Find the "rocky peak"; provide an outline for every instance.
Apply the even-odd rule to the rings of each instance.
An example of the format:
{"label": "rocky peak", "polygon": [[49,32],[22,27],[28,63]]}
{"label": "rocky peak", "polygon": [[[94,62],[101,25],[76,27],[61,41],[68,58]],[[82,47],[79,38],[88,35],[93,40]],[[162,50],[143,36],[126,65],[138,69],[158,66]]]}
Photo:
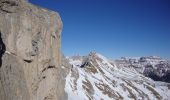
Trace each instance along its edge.
{"label": "rocky peak", "polygon": [[72,59],[72,57],[68,58],[69,61],[72,66],[70,71],[66,78],[65,92],[66,91],[67,92],[69,100],[73,100],[77,99],[82,100],[94,100],[92,99],[103,100],[105,99],[110,100],[119,100],[126,99],[124,100],[139,99],[163,100],[169,98],[169,84],[167,83],[160,82],[156,82],[147,77],[135,70],[135,67],[116,66],[116,64],[100,54],[96,53],[91,53],[86,56],[80,56],[78,57],[82,59]]}

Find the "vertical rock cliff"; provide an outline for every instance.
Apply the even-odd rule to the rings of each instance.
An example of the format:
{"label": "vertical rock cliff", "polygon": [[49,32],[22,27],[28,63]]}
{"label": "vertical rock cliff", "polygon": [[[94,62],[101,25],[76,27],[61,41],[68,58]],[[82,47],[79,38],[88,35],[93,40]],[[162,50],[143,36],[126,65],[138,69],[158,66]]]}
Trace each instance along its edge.
{"label": "vertical rock cliff", "polygon": [[35,6],[31,4],[26,0],[0,0],[0,58],[0,100],[61,100],[66,98],[64,91],[64,77],[62,73],[60,53],[60,47],[62,24],[60,17],[57,13]]}

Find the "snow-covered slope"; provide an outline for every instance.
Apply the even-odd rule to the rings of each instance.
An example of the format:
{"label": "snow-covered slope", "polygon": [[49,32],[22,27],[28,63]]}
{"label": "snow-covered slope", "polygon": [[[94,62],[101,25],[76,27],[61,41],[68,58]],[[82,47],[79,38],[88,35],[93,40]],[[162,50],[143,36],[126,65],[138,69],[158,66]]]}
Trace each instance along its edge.
{"label": "snow-covered slope", "polygon": [[170,84],[170,63],[167,61],[159,57],[155,56],[152,56],[148,57],[140,57],[130,58],[126,58],[124,57],[120,59],[115,61],[116,65],[120,67],[125,67],[129,68],[131,67],[135,68],[135,70],[144,75],[151,78],[156,81],[160,81],[169,82]]}
{"label": "snow-covered slope", "polygon": [[138,72],[135,68],[131,67],[124,67],[116,66],[114,62],[109,60],[103,56],[99,54],[95,53],[91,53],[87,56],[77,56],[68,58],[69,61],[72,66],[69,73],[66,78],[66,81],[65,90],[68,95],[68,99],[71,100],[169,100],[170,98],[170,85],[169,83],[159,82],[154,81],[151,79]]}

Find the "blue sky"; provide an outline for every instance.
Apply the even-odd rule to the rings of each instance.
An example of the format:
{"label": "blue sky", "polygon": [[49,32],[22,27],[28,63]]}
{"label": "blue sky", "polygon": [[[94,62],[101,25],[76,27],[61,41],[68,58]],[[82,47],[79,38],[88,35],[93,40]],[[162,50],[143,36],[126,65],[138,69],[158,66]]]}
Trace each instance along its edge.
{"label": "blue sky", "polygon": [[86,55],[91,51],[95,51],[100,53],[108,57],[113,58],[118,58],[124,56],[132,57],[135,56],[146,56],[155,55],[160,56],[167,59],[170,59],[170,0],[28,0],[31,2],[42,7],[50,9],[59,12],[63,22],[62,41],[62,49],[63,53],[67,56],[76,55],[74,54]]}

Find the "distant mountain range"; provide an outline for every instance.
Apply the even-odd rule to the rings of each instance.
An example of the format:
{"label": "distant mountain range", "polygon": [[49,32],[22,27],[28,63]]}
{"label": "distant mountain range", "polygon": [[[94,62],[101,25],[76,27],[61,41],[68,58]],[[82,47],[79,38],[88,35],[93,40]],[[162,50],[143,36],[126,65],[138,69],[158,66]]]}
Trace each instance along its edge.
{"label": "distant mountain range", "polygon": [[150,78],[156,81],[158,81],[169,82],[170,84],[170,63],[167,61],[159,57],[155,56],[151,56],[147,57],[142,57],[128,58],[122,57],[121,59],[117,60],[115,60],[115,61],[117,65],[117,66],[121,67],[125,67],[129,68],[131,67],[135,69],[137,71],[145,76]]}
{"label": "distant mountain range", "polygon": [[86,56],[79,56],[67,57],[67,59],[71,65],[70,71],[66,78],[66,81],[65,90],[68,95],[68,99],[71,100],[126,100],[169,100],[170,96],[170,82],[169,74],[170,70],[170,65],[168,61],[164,60],[159,57],[154,56],[146,57],[140,57],[130,58],[122,57],[121,59],[115,60],[109,60],[105,57],[100,54],[93,52]]}

